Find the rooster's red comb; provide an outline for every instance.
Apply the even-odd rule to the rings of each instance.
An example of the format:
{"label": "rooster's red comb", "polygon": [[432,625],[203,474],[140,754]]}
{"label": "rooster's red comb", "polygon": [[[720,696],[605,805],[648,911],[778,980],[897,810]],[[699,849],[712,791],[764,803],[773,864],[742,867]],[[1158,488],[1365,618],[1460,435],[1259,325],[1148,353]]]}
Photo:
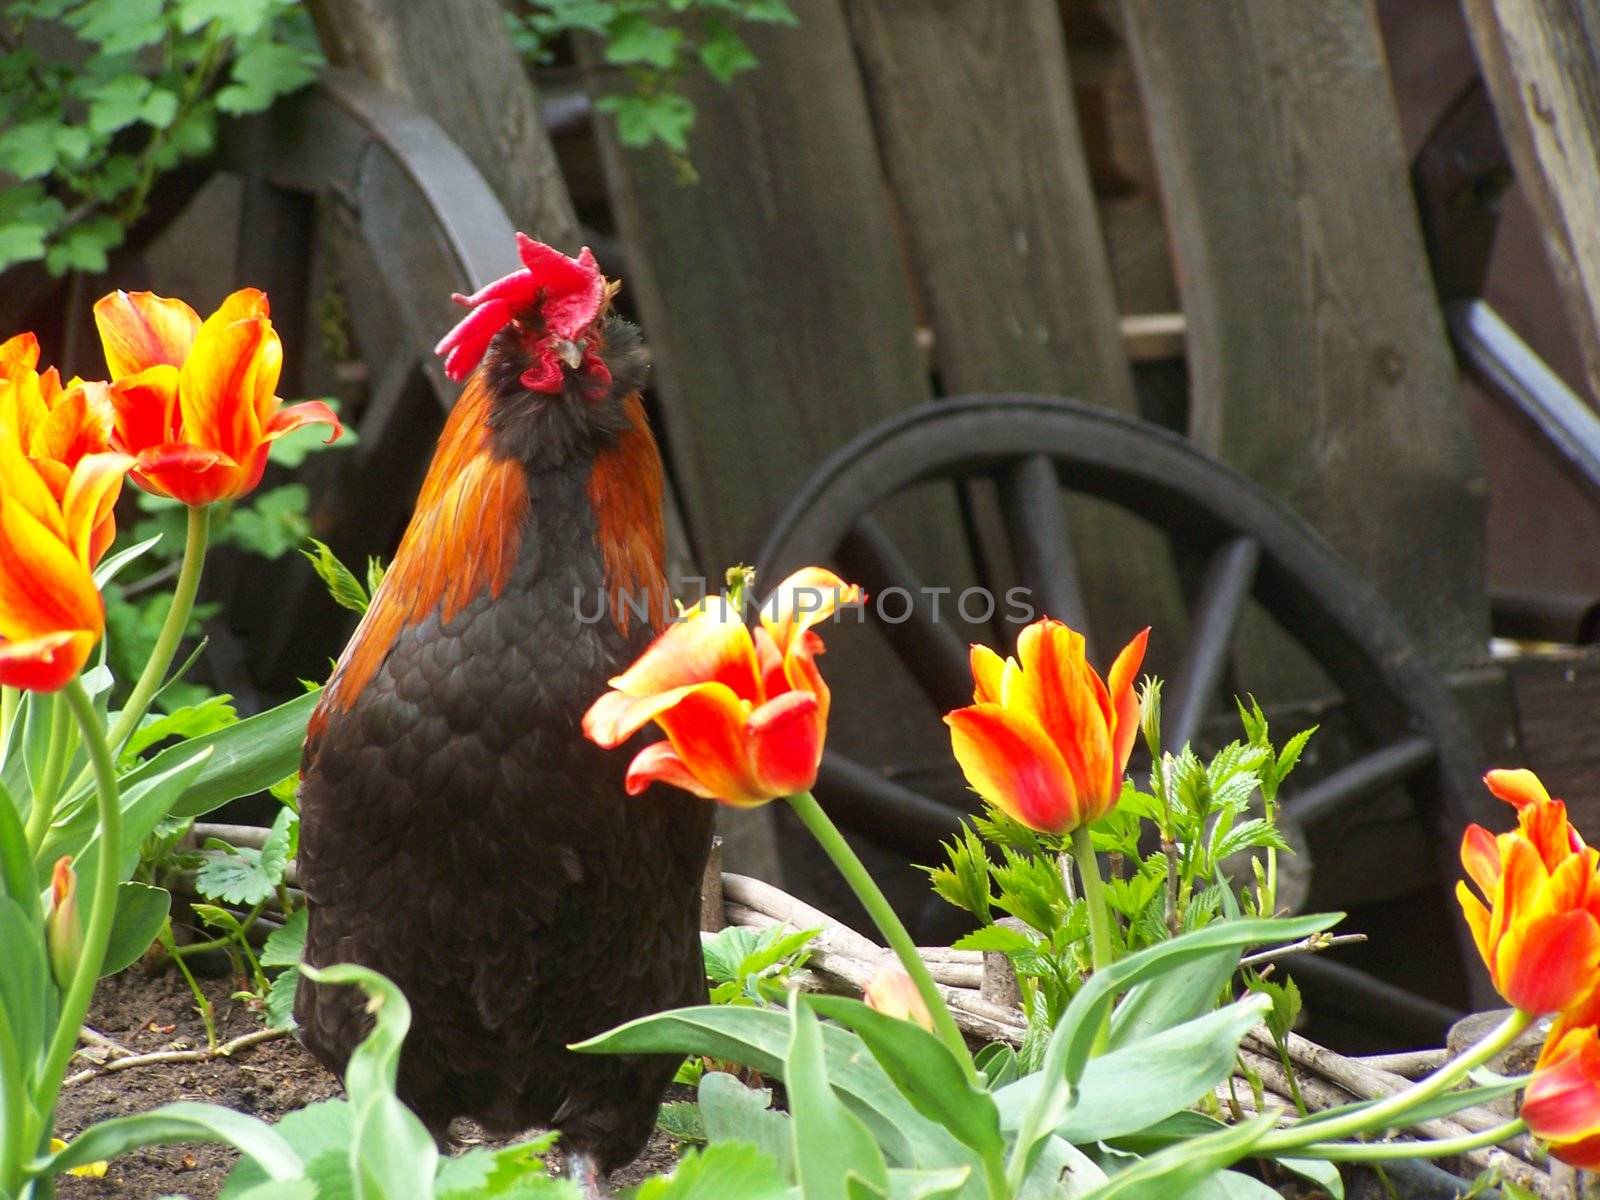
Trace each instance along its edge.
{"label": "rooster's red comb", "polygon": [[[544,341],[554,338],[572,341],[596,319],[604,303],[605,282],[590,248],[584,247],[575,259],[518,231],[517,244],[524,267],[490,283],[468,297],[456,293],[451,298],[471,311],[439,341],[434,351],[445,358],[445,374],[453,381],[462,381],[478,365],[496,333],[539,301],[538,314],[543,324]],[[553,354],[547,349],[538,349],[536,354]]]}

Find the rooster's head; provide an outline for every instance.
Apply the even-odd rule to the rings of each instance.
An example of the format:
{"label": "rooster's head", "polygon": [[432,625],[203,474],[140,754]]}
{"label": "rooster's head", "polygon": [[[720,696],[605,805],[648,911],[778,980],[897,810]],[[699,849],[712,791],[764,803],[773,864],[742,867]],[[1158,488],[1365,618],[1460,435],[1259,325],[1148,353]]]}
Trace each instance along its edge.
{"label": "rooster's head", "polygon": [[518,250],[524,266],[468,296],[454,294],[453,301],[471,310],[437,345],[447,377],[458,382],[469,376],[493,345],[499,356],[516,369],[512,372],[522,388],[534,393],[557,396],[570,390],[590,401],[604,400],[612,390],[612,373],[601,353],[605,344],[599,327],[618,285],[607,282],[587,246],[574,258],[518,232]]}

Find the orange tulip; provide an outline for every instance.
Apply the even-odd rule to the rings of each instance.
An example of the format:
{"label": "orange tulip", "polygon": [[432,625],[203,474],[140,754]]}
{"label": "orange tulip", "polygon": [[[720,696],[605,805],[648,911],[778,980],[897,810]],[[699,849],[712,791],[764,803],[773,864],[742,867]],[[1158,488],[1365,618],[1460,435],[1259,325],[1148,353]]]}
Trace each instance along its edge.
{"label": "orange tulip", "polygon": [[204,323],[186,303],[147,293],[111,292],[96,303],[94,311],[112,381],[111,400],[115,410],[114,447],[137,457],[134,478],[145,490],[196,506],[246,495],[260,482],[271,442],[302,425],[321,422],[332,427],[331,442],[343,431],[335,414],[319,400],[285,407],[275,393],[281,367],[282,345],[270,322],[267,298],[261,291],[246,288],[231,294]]}
{"label": "orange tulip", "polygon": [[1017,657],[1003,660],[986,646],[974,645],[971,651],[975,704],[946,714],[955,755],[968,781],[984,800],[1034,830],[1063,835],[1104,815],[1116,802],[1139,723],[1139,705],[1133,682],[1144,655],[1149,629],[1139,632],[1118,655],[1105,681],[1086,662],[1084,637],[1057,621],[1046,617],[1026,627],[1019,636]]}
{"label": "orange tulip", "polygon": [[629,794],[638,794],[655,781],[668,783],[702,797],[745,808],[809,789],[814,784],[824,743],[830,696],[813,659],[824,647],[812,627],[843,606],[861,601],[860,590],[821,568],[805,568],[786,579],[760,609],[760,625],[752,634],[726,596],[710,596],[668,628],[627,671],[609,681],[613,689],[594,703],[582,719],[585,735],[601,746],[613,749],[653,720],[666,733],[666,740],[646,746],[632,761],[625,781]]}
{"label": "orange tulip", "polygon": [[70,985],[84,951],[84,934],[77,897],[77,879],[71,855],[63,855],[57,860],[52,873],[49,907],[45,917],[47,950],[53,976],[60,987],[66,990]]}
{"label": "orange tulip", "polygon": [[1550,1031],[1523,1099],[1520,1114],[1533,1134],[1549,1143],[1552,1155],[1579,1169],[1600,1170],[1600,1036],[1595,1025],[1600,1021],[1600,995],[1593,997],[1558,1019]]}
{"label": "orange tulip", "polygon": [[1590,997],[1600,973],[1600,852],[1586,846],[1567,820],[1564,803],[1552,799],[1532,771],[1491,771],[1484,779],[1491,792],[1518,809],[1518,829],[1496,836],[1478,825],[1469,826],[1463,838],[1460,859],[1484,898],[1480,899],[1463,880],[1456,885],[1458,898],[1479,950],[1501,995],[1518,1009],[1533,1015],[1570,1010]]}
{"label": "orange tulip", "polygon": [[[22,453],[27,456],[58,502],[63,501],[73,469],[85,455],[106,452],[113,427],[113,413],[106,384],[74,379],[64,386],[55,367],[39,372],[39,345],[33,333],[22,333],[0,344],[0,423],[11,427]],[[96,561],[115,536],[114,515],[108,509],[91,535],[92,556]]]}
{"label": "orange tulip", "polygon": [[113,452],[83,454],[66,474],[58,495],[42,467],[23,452],[13,401],[0,394],[0,565],[0,683],[44,692],[60,689],[80,670],[104,629],[104,610],[91,573],[107,543],[112,510],[132,458]]}

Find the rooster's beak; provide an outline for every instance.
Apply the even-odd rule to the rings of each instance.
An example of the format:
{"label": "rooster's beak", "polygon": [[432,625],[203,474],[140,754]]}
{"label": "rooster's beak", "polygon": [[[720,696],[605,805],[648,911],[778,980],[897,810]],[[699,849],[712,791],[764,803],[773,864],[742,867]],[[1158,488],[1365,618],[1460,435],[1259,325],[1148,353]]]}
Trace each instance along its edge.
{"label": "rooster's beak", "polygon": [[583,348],[569,339],[553,339],[552,348],[557,357],[570,368],[577,369],[581,364],[583,356]]}

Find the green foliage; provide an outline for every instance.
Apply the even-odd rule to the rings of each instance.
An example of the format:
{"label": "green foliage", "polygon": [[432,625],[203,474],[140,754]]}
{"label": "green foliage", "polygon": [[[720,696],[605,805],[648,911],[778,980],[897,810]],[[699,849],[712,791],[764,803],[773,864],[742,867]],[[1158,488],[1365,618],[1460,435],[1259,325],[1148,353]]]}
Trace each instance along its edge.
{"label": "green foliage", "polygon": [[0,267],[42,259],[50,274],[106,270],[107,257],[145,210],[153,187],[162,174],[213,149],[219,113],[257,112],[311,80],[320,61],[304,10],[293,0],[7,0],[0,12],[0,170],[12,179],[0,193]]}
{"label": "green foliage", "polygon": [[554,42],[569,32],[595,36],[603,43],[603,60],[627,81],[627,90],[612,90],[598,99],[596,107],[614,118],[620,142],[633,148],[658,144],[666,149],[686,181],[695,177],[688,160],[688,137],[697,115],[693,103],[680,91],[685,78],[698,67],[724,86],[760,64],[736,27],[738,22],[795,25],[798,21],[787,0],[529,0],[512,6],[506,15],[515,45],[533,62],[549,62]]}
{"label": "green foliage", "polygon": [[808,944],[821,930],[792,931],[781,925],[774,925],[760,930],[729,926],[702,942],[708,980],[711,985],[710,998],[713,1004],[751,1005],[780,1002],[788,990],[793,972],[803,966],[809,955]]}

